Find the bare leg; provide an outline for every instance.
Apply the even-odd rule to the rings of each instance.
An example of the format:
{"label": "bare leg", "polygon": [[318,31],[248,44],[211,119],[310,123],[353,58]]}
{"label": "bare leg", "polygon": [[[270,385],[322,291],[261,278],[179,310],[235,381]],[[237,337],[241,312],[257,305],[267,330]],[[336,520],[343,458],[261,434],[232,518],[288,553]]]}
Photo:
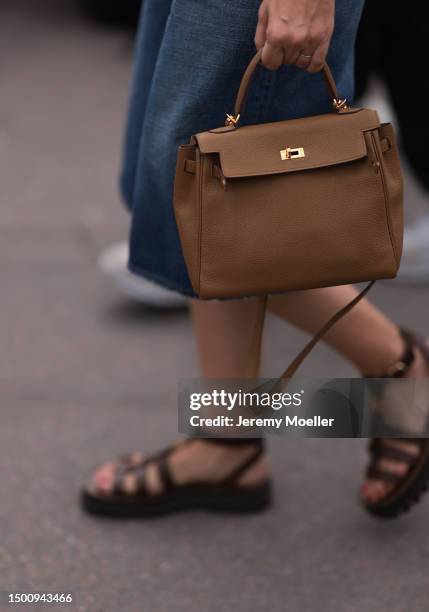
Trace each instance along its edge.
{"label": "bare leg", "polygon": [[[257,300],[211,302],[193,301],[192,309],[203,375],[212,378],[257,376],[259,364],[249,362],[249,349],[253,341],[258,309],[261,303]],[[374,376],[381,374],[400,357],[404,346],[395,325],[367,301],[363,300],[327,334],[325,340],[346,357],[363,373]],[[308,291],[295,292],[282,296],[270,298],[269,307],[272,312],[311,333],[316,332],[330,316],[357,294],[353,287],[346,286]],[[174,453],[171,458],[171,467],[176,481],[180,483],[195,479],[216,480],[235,464],[239,464],[250,450],[246,447],[224,447],[198,440]],[[267,477],[268,469],[265,457],[242,476],[244,485]],[[372,499],[386,494],[388,485],[379,481],[366,481],[362,494]],[[113,469],[110,463],[96,472],[96,484],[102,489],[111,487]],[[417,354],[417,358],[408,374],[415,377],[428,375],[423,358]],[[148,470],[148,478],[153,491],[158,492],[161,486],[155,466]],[[396,462],[391,465],[392,470],[404,470],[407,466]],[[130,482],[130,490],[135,483]]]}
{"label": "bare leg", "polygon": [[[260,315],[261,303],[259,299],[233,300],[208,302],[192,300],[191,307],[201,362],[202,375],[207,378],[234,378],[257,377],[259,366],[258,361],[249,359],[249,352],[257,335],[255,327],[261,319]],[[179,448],[169,458],[170,469],[176,483],[181,484],[195,480],[203,480],[207,482],[219,480],[245,461],[254,451],[254,444],[232,446],[211,443],[201,439]],[[240,477],[238,484],[245,486],[261,482],[268,477],[268,464],[264,455]],[[107,493],[112,488],[116,466],[115,462],[109,462],[98,469],[94,476],[95,487]],[[146,480],[148,488],[155,494],[162,491],[157,465],[149,465],[146,471]],[[127,484],[131,493],[136,486],[136,478],[130,474]],[[142,456],[137,456],[137,460],[141,461]]]}
{"label": "bare leg", "polygon": [[[381,312],[367,300],[363,299],[324,336],[323,340],[352,362],[361,373],[370,376],[380,375],[386,371],[386,367],[398,359],[403,349],[403,343],[396,326]],[[269,310],[275,314],[311,334],[315,333],[337,311],[357,295],[356,289],[351,285],[293,292],[286,295],[270,297],[268,305]]]}
{"label": "bare leg", "polygon": [[249,358],[249,354],[256,335],[256,326],[260,320],[261,301],[257,299],[248,299],[244,300],[212,301],[204,302],[195,300],[191,303],[194,326],[200,358],[202,374],[207,378],[234,378],[257,377],[259,370],[259,363]]}
{"label": "bare leg", "polygon": [[[251,340],[249,333],[256,315],[256,303],[241,301],[237,302],[222,302],[194,303],[194,319],[204,375],[208,377],[243,377],[249,366],[246,354]],[[382,375],[388,367],[399,359],[403,351],[403,341],[396,326],[387,317],[368,301],[364,299],[326,334],[324,340],[353,363],[362,374],[370,376]],[[332,315],[358,294],[354,286],[342,286],[306,291],[299,291],[269,298],[268,309],[278,316],[312,334],[319,330]],[[380,481],[368,480],[362,488],[362,494],[372,500],[387,493],[390,485]],[[426,365],[420,354],[407,374],[414,377],[427,375]],[[402,474],[407,468],[406,464],[387,461],[387,468]],[[416,445],[393,440],[392,445],[406,447],[412,452],[418,452]],[[248,373],[255,376],[257,369],[253,368]]]}
{"label": "bare leg", "polygon": [[[362,374],[369,376],[381,376],[389,366],[399,359],[403,350],[403,341],[395,325],[365,298],[326,334],[324,340],[351,361]],[[314,333],[338,310],[355,296],[357,292],[352,286],[338,287],[296,292],[281,296],[272,297],[269,301],[269,309],[275,314],[310,333]],[[375,502],[388,493],[392,485],[380,481],[367,479],[361,490],[362,496],[371,502]],[[418,350],[413,364],[407,373],[409,377],[427,377],[429,373],[424,359]],[[403,476],[409,467],[404,463],[382,459],[382,467]],[[412,454],[418,454],[418,447],[414,444],[393,439],[384,442]]]}
{"label": "bare leg", "polygon": [[[256,327],[260,322],[261,299],[247,299],[246,300],[208,301],[194,300],[190,303],[201,364],[202,375],[206,378],[234,378],[257,377],[259,370],[259,362],[248,358],[253,342],[258,335]],[[197,439],[194,443],[175,453],[171,459],[172,472],[177,474],[179,481],[188,481],[196,478],[215,479],[221,474],[227,474],[235,464],[239,464],[254,450],[250,445],[224,446]],[[265,479],[268,475],[268,467],[266,457],[262,456],[260,460],[244,473],[240,484],[252,484]]]}

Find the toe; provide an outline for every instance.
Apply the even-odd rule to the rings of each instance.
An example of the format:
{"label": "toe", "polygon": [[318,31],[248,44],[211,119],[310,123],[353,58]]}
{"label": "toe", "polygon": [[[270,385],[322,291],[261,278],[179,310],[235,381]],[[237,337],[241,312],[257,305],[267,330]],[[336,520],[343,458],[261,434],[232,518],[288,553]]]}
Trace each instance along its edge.
{"label": "toe", "polygon": [[366,480],[361,487],[361,495],[364,501],[371,503],[376,503],[389,493],[392,489],[392,485],[378,480]]}
{"label": "toe", "polygon": [[115,462],[108,462],[99,467],[94,473],[92,479],[92,485],[94,488],[104,492],[111,490],[113,483],[114,475],[116,468]]}
{"label": "toe", "polygon": [[360,492],[362,497],[365,501],[372,502],[374,497],[374,493],[376,492],[377,488],[377,481],[369,480],[363,483],[361,487]]}

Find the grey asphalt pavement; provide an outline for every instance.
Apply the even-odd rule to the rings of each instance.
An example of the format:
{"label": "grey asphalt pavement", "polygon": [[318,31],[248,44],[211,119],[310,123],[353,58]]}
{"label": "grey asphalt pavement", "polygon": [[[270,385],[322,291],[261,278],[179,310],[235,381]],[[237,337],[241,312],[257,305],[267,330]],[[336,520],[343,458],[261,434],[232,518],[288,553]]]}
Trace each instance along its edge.
{"label": "grey asphalt pavement", "polygon": [[[99,274],[94,263],[101,248],[126,236],[128,221],[116,191],[122,132],[132,57],[132,39],[128,32],[101,28],[83,18],[72,0],[3,0],[0,21],[1,92],[0,103],[0,157],[1,181],[0,252],[1,291],[0,332],[3,347],[0,374],[0,441],[1,457],[0,590],[73,591],[76,601],[66,609],[86,612],[422,612],[427,609],[429,547],[428,500],[399,522],[379,523],[364,515],[355,499],[364,459],[364,441],[294,440],[273,442],[271,456],[276,485],[275,506],[264,514],[246,517],[192,513],[146,522],[116,522],[83,516],[77,504],[78,491],[92,466],[115,454],[132,449],[154,450],[176,435],[176,379],[197,374],[197,362],[187,313],[152,310],[126,303]],[[429,334],[429,288],[405,288],[393,282],[378,284],[371,297],[397,320]],[[275,375],[303,343],[305,335],[270,318],[264,350],[264,373]],[[354,372],[341,358],[322,345],[305,364],[303,374],[348,376]],[[13,608],[2,602],[2,612]]]}

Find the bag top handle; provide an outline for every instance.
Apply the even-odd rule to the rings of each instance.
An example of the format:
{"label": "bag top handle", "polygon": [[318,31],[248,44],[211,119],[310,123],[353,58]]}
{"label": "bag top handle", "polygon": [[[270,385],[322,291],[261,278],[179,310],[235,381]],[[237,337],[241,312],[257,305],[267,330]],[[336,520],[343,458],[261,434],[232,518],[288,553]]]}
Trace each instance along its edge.
{"label": "bag top handle", "polygon": [[[235,102],[234,115],[227,114],[225,125],[237,127],[247,96],[252,79],[255,72],[260,63],[262,54],[261,48],[254,56],[248,65],[243,75]],[[338,93],[334,78],[328,65],[325,63],[321,71],[324,78],[327,89],[332,101],[333,108],[338,112],[347,108],[347,103],[346,99],[340,99]]]}

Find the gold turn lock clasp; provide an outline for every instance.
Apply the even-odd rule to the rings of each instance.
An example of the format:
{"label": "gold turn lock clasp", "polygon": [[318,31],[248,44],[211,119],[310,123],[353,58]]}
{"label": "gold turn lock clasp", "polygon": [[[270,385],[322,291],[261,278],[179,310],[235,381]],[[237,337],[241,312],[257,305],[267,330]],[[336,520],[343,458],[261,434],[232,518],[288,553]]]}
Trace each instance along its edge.
{"label": "gold turn lock clasp", "polygon": [[280,150],[281,159],[284,160],[305,157],[305,152],[303,147],[291,148],[287,148],[283,150]]}

